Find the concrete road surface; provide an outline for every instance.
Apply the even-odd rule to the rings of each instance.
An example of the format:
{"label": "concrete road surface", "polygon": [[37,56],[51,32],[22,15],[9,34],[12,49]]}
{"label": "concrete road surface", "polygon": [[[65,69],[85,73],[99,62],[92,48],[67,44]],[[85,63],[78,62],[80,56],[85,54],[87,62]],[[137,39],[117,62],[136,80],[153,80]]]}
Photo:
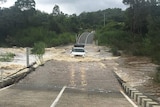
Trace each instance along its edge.
{"label": "concrete road surface", "polygon": [[94,32],[89,33],[91,32],[85,32],[83,33],[82,33],[78,39],[78,43],[81,44],[93,44],[94,34]]}
{"label": "concrete road surface", "polygon": [[7,89],[1,90],[0,91],[0,107],[50,107],[63,87],[63,86],[67,86],[67,87],[62,94],[62,95],[58,101],[56,107],[132,107],[132,106],[124,97],[120,92],[120,87],[118,82],[112,72],[112,68],[111,68],[108,63],[108,66],[103,64],[102,62],[73,62],[61,61],[57,61],[51,60],[53,61],[46,62],[44,66],[42,66],[38,67],[35,71],[28,75],[27,77],[16,84]]}

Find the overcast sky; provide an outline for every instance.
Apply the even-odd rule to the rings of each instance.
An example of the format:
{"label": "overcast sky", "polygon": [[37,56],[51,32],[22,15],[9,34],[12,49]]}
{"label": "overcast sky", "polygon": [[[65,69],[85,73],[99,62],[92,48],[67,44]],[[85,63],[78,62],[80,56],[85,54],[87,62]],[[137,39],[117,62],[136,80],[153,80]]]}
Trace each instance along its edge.
{"label": "overcast sky", "polygon": [[[64,13],[69,14],[79,14],[83,12],[90,12],[94,11],[103,10],[109,8],[122,8],[123,10],[127,8],[126,7],[122,2],[124,0],[35,0],[36,4],[36,9],[49,13],[51,13],[53,8],[55,4],[59,6],[61,11]],[[9,7],[14,5],[15,1],[18,1],[16,0],[7,0],[7,2],[3,4],[0,4],[1,7]]]}

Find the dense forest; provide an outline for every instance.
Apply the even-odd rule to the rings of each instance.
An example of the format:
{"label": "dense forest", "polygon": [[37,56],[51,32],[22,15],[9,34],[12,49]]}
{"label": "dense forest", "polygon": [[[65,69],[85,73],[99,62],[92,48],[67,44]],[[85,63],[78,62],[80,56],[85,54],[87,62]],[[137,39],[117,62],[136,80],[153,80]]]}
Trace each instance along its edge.
{"label": "dense forest", "polygon": [[[123,3],[129,7],[125,10],[122,10],[118,8],[100,10],[93,12],[84,12],[77,16],[76,14],[69,15],[63,13],[58,5],[53,6],[52,14],[45,13],[35,9],[36,4],[34,0],[17,0],[14,5],[9,8],[0,8],[0,46],[6,47],[10,46],[33,47],[34,43],[40,41],[45,43],[49,47],[68,44],[75,42],[76,35],[78,35],[85,31],[89,31],[96,30],[96,39],[99,45],[107,45],[111,47],[113,51],[122,50],[128,54],[137,55],[148,56],[158,63],[160,62],[160,35],[159,37],[160,31],[160,0],[122,0]],[[0,2],[3,2],[7,0],[0,0]]]}
{"label": "dense forest", "polygon": [[100,11],[94,12],[85,12],[81,13],[78,17],[75,13],[71,15],[65,14],[61,11],[59,6],[57,5],[54,6],[51,14],[46,13],[35,9],[36,4],[34,0],[28,0],[28,2],[25,0],[17,0],[17,2],[15,2],[15,5],[9,8],[1,8],[0,11],[0,41],[0,45],[3,46],[33,46],[34,42],[42,41],[46,43],[48,47],[66,44],[70,43],[75,42],[76,35],[78,35],[85,31],[85,30],[89,31],[99,29],[103,27],[104,21],[104,13],[106,16],[106,25],[110,21],[123,22],[124,20],[124,12],[120,9],[108,9]]}
{"label": "dense forest", "polygon": [[156,63],[160,63],[160,0],[123,0],[124,5],[128,5],[129,7],[125,10],[123,16],[124,14],[123,20],[120,22],[114,20],[110,21],[109,22],[106,26],[100,29],[98,29],[97,36],[98,39],[100,44],[107,45],[111,46],[114,53],[118,50],[122,50],[128,54],[136,55],[141,56],[148,56],[152,58]]}

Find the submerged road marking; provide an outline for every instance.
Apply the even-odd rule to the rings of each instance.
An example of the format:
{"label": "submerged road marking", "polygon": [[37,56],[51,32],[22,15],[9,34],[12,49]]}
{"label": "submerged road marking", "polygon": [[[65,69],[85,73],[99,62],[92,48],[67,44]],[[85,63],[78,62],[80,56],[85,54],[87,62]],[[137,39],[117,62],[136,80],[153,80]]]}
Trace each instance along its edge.
{"label": "submerged road marking", "polygon": [[69,68],[70,70],[70,85],[74,87],[75,85],[76,87],[75,78],[75,69],[73,65],[72,63],[71,68]]}
{"label": "submerged road marking", "polygon": [[126,95],[121,89],[120,91],[125,98],[134,106],[132,107],[139,107]]}
{"label": "submerged road marking", "polygon": [[14,84],[9,86],[8,86],[0,89],[0,91],[6,90],[7,89],[13,86],[14,86]]}
{"label": "submerged road marking", "polygon": [[66,86],[64,86],[54,101],[50,107],[55,107],[63,93],[66,88]]}

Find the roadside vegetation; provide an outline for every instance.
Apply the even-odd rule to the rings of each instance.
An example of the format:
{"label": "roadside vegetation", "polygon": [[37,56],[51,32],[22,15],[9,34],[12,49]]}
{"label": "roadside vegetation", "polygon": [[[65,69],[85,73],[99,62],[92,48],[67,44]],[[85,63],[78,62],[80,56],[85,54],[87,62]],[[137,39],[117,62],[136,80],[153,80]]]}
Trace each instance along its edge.
{"label": "roadside vegetation", "polygon": [[[34,43],[42,42],[47,46],[45,47],[50,47],[69,44],[71,43],[75,43],[76,39],[76,36],[80,34],[84,31],[92,31],[92,30],[96,31],[96,35],[95,39],[98,40],[98,45],[103,45],[110,46],[112,52],[116,55],[120,55],[119,50],[122,50],[124,53],[132,55],[150,57],[154,63],[160,64],[160,35],[159,37],[160,31],[160,4],[159,0],[123,0],[124,5],[127,5],[128,7],[125,11],[117,8],[101,10],[94,12],[84,12],[79,15],[74,14],[70,15],[63,13],[58,5],[54,5],[53,9],[51,14],[46,13],[35,9],[36,3],[34,0],[28,1],[21,0],[17,0],[14,5],[9,8],[1,8],[0,11],[0,46],[7,47],[15,46],[22,47],[34,47],[35,45]],[[5,0],[1,0],[2,3]]]}
{"label": "roadside vegetation", "polygon": [[113,21],[115,22],[110,22],[105,26],[97,31],[97,37],[99,41],[99,44],[104,45],[108,45],[115,50],[122,50],[128,54],[136,55],[141,56],[148,56],[152,58],[153,60],[154,61],[159,64],[160,62],[160,36],[159,37],[160,31],[160,6],[159,2],[156,0],[147,1],[143,0],[139,0],[138,2],[132,2],[125,0],[123,0],[123,3],[130,6],[129,7],[125,12],[125,17],[123,22],[120,22],[116,20]]}
{"label": "roadside vegetation", "polygon": [[46,44],[43,42],[36,42],[38,43],[34,43],[34,46],[31,51],[33,55],[34,53],[36,60],[38,64],[43,65],[44,64],[43,55],[45,54],[45,50]]}
{"label": "roadside vegetation", "polygon": [[9,62],[13,60],[15,55],[16,54],[10,53],[2,53],[4,54],[0,54],[0,62]]}
{"label": "roadside vegetation", "polygon": [[[112,47],[111,51],[112,51],[114,55],[117,55],[118,51],[121,50],[125,53],[137,56],[143,56],[150,57],[153,61],[154,63],[159,64],[160,64],[160,15],[160,4],[159,0],[135,0],[137,1],[131,0],[123,0],[124,4],[129,6],[125,11],[124,17],[124,21],[122,22],[115,20],[111,22],[111,21],[105,26],[101,29],[97,29],[97,38],[99,42],[100,45],[106,45]],[[155,81],[160,82],[160,67],[157,68],[157,72],[155,75]]]}
{"label": "roadside vegetation", "polygon": [[159,83],[160,83],[160,66],[158,68],[157,66],[156,76],[155,74],[154,80]]}

